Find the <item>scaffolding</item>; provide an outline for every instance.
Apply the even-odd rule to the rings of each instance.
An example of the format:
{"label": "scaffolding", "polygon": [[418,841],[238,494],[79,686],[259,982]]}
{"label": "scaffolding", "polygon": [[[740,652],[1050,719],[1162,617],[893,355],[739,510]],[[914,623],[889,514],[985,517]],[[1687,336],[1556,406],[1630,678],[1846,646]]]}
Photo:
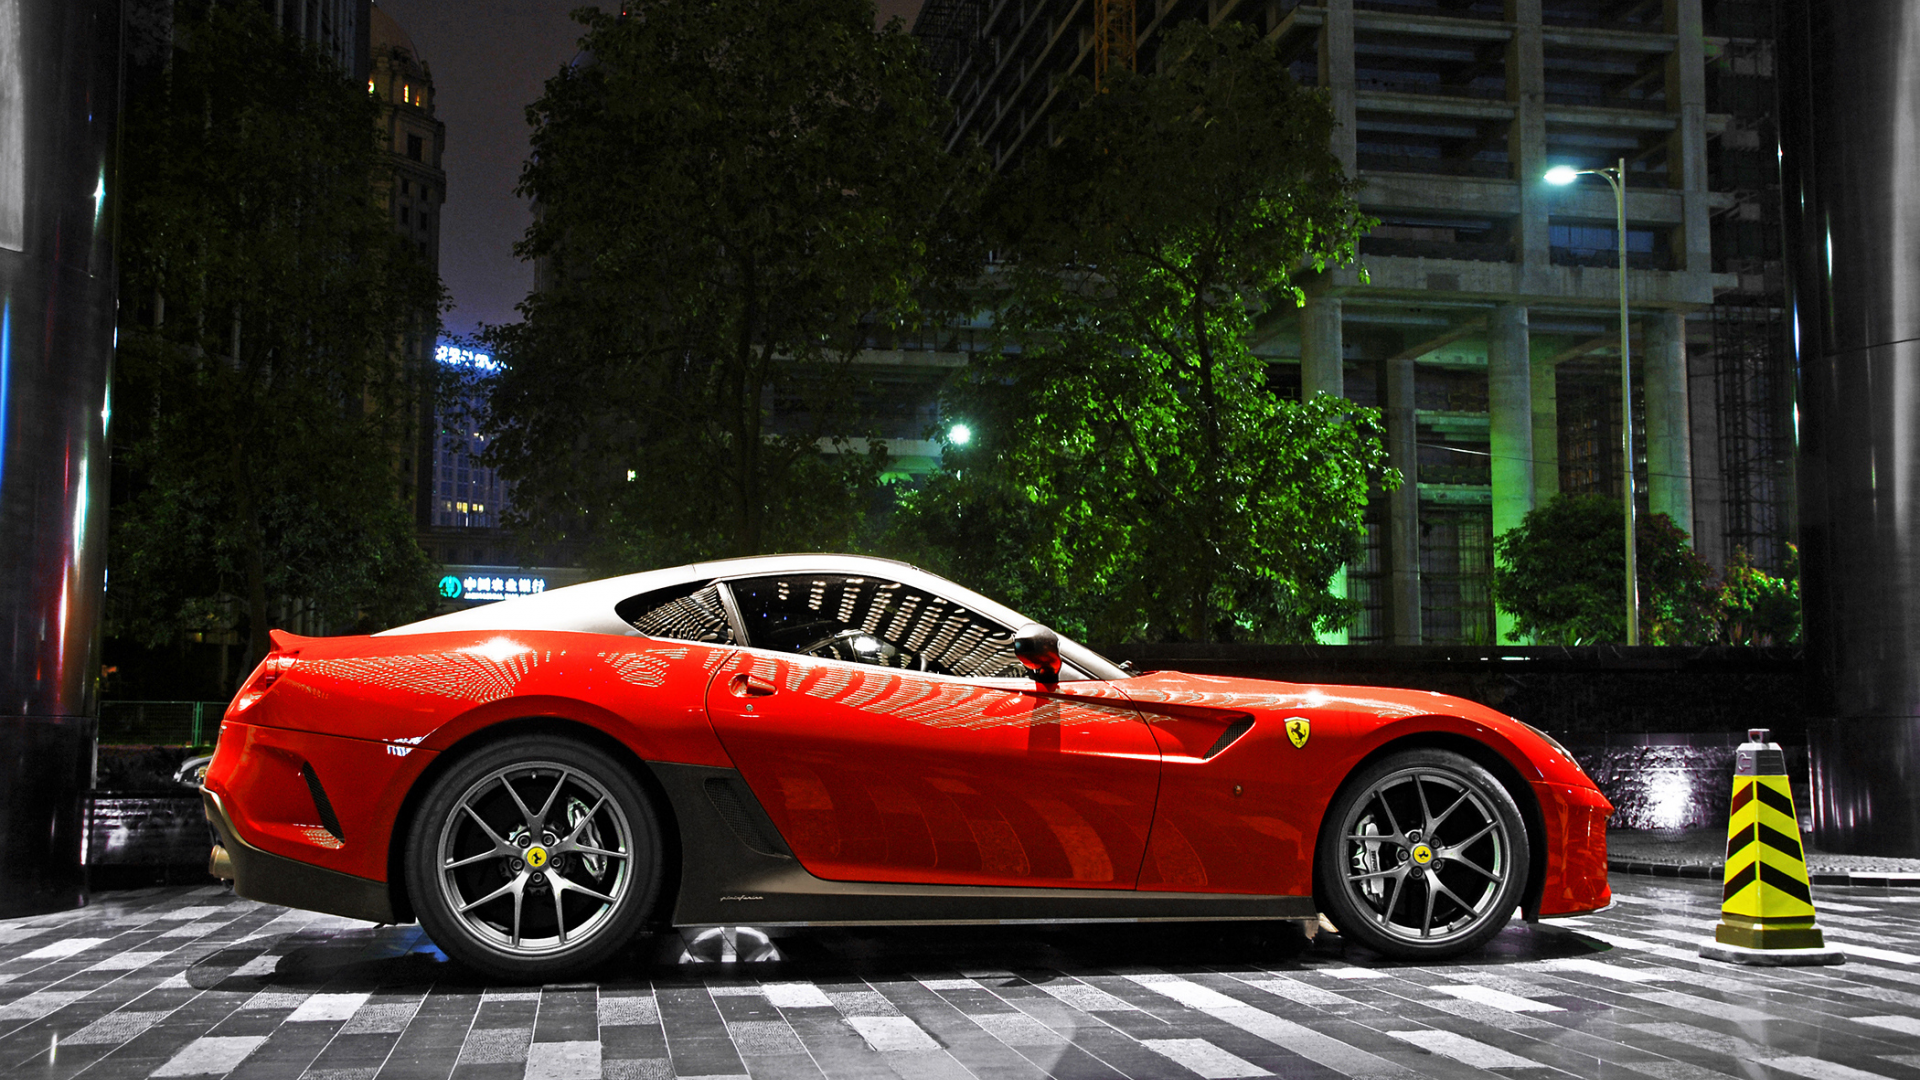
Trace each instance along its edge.
{"label": "scaffolding", "polygon": [[1784,278],[1778,173],[1773,8],[1766,0],[1713,0],[1704,7],[1709,33],[1725,36],[1725,45],[1711,61],[1708,108],[1729,118],[1708,159],[1712,187],[1733,193],[1734,202],[1713,220],[1715,271],[1737,275],[1738,288],[1717,298],[1712,310],[1712,358],[1717,397],[1719,456],[1724,488],[1724,535],[1728,548],[1744,547],[1757,565],[1776,573],[1785,566],[1792,527],[1791,353],[1784,323]]}
{"label": "scaffolding", "polygon": [[1789,515],[1791,441],[1784,416],[1791,394],[1780,307],[1772,304],[1739,304],[1724,299],[1712,308],[1713,346],[1718,399],[1720,464],[1725,485],[1725,536],[1729,547],[1744,547],[1756,564],[1776,573],[1785,565],[1792,526]]}
{"label": "scaffolding", "polygon": [[1137,45],[1136,8],[1135,0],[1095,0],[1095,31],[1094,35],[1095,59],[1093,78],[1096,92],[1102,89],[1103,80],[1107,71],[1116,66],[1129,71],[1135,70]]}
{"label": "scaffolding", "polygon": [[927,0],[913,23],[912,32],[927,47],[930,63],[938,78],[938,87],[943,94],[953,97],[952,89],[973,56],[987,12],[987,0]]}

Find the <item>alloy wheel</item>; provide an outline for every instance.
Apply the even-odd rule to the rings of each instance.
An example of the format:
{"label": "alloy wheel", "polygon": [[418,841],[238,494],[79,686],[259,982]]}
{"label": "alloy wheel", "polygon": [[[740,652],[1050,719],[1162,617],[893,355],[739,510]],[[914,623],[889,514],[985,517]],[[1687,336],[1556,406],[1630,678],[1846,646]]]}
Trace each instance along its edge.
{"label": "alloy wheel", "polygon": [[634,887],[634,829],[624,809],[604,784],[577,768],[555,761],[526,761],[495,769],[469,784],[455,800],[440,829],[435,864],[441,897],[449,911],[473,937],[511,955],[532,958],[574,947],[605,931],[625,894]]}
{"label": "alloy wheel", "polygon": [[1353,911],[1372,933],[1393,942],[1440,949],[1477,935],[1493,919],[1503,923],[1512,910],[1513,877],[1524,872],[1524,858],[1516,859],[1515,823],[1480,785],[1461,773],[1440,765],[1399,768],[1375,779],[1352,801],[1340,825],[1339,886]]}

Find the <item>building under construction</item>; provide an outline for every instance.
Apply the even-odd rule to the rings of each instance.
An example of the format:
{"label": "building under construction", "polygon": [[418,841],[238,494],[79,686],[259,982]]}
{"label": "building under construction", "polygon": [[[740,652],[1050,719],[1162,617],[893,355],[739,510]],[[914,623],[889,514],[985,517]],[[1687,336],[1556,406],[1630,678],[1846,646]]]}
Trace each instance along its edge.
{"label": "building under construction", "polygon": [[[1633,462],[1643,510],[1669,514],[1717,567],[1737,544],[1778,568],[1791,535],[1790,380],[1785,369],[1769,3],[1742,0],[1152,0],[929,0],[915,24],[956,112],[950,142],[977,141],[1002,169],[1048,138],[1050,116],[1071,102],[1067,79],[1096,79],[1117,64],[1151,71],[1164,32],[1183,20],[1246,22],[1276,44],[1298,82],[1325,88],[1336,122],[1334,152],[1363,185],[1361,208],[1381,222],[1361,243],[1361,264],[1308,282],[1308,304],[1271,315],[1256,346],[1305,393],[1336,393],[1384,410],[1392,460],[1410,482],[1371,506],[1364,557],[1348,570],[1348,590],[1367,610],[1346,641],[1491,644],[1497,637],[1489,590],[1493,539],[1560,490],[1621,494],[1621,417],[1631,408],[1637,438]],[[1551,165],[1597,168],[1627,159],[1626,209],[1635,399],[1620,401],[1615,201],[1601,179],[1555,188],[1541,179]]]}

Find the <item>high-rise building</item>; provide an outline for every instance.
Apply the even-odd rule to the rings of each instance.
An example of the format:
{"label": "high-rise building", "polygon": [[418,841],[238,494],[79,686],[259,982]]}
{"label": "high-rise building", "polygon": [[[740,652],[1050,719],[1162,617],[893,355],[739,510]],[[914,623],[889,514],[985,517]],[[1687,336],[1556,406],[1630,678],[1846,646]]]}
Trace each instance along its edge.
{"label": "high-rise building", "polygon": [[257,0],[284,32],[317,46],[339,64],[342,69],[358,77],[365,75],[369,52],[369,0]]}
{"label": "high-rise building", "polygon": [[429,524],[438,530],[451,529],[498,529],[511,493],[495,471],[479,463],[487,440],[480,428],[486,402],[477,382],[495,367],[490,355],[444,344],[436,349],[435,360],[444,371],[444,382],[461,386],[463,390],[446,396],[438,410],[438,422],[432,442]]}
{"label": "high-rise building", "polygon": [[[446,176],[441,159],[445,148],[445,124],[435,117],[435,94],[431,70],[406,32],[383,10],[374,5],[369,12],[369,56],[365,78],[368,91],[380,103],[379,132],[393,171],[380,181],[394,228],[437,275],[439,261],[440,213],[446,194]],[[433,462],[439,450],[435,442],[439,425],[430,398],[438,326],[437,313],[423,310],[413,331],[400,344],[400,358],[417,377],[422,393],[414,434],[401,458],[399,472],[418,528],[435,522]]]}
{"label": "high-rise building", "polygon": [[[1771,154],[1768,40],[1755,0],[1719,0],[1710,13],[1735,40],[1711,38],[1702,0],[1035,0],[928,0],[916,23],[956,113],[950,141],[977,140],[1002,169],[1049,138],[1049,119],[1070,100],[1063,81],[1116,62],[1153,70],[1165,31],[1184,20],[1242,21],[1276,44],[1297,81],[1325,89],[1337,125],[1332,150],[1362,185],[1360,206],[1381,222],[1360,244],[1361,264],[1304,281],[1308,303],[1267,317],[1255,347],[1273,363],[1281,392],[1338,394],[1385,411],[1391,457],[1408,482],[1370,507],[1364,556],[1347,573],[1349,592],[1367,611],[1344,641],[1407,643],[1494,643],[1497,624],[1489,593],[1493,540],[1558,491],[1622,494],[1621,420],[1630,409],[1636,438],[1631,464],[1643,511],[1667,513],[1717,565],[1737,542],[1776,567],[1788,537],[1783,344],[1779,329],[1777,186],[1761,157]],[[1541,179],[1551,165],[1602,168],[1624,160],[1635,395],[1620,401],[1614,196],[1600,179],[1554,188]]]}

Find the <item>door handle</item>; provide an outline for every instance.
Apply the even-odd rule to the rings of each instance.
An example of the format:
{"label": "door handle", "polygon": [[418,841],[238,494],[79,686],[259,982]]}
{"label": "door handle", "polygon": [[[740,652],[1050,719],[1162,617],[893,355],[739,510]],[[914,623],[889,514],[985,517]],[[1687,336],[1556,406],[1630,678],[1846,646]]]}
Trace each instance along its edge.
{"label": "door handle", "polygon": [[729,682],[729,690],[735,697],[766,696],[776,693],[777,687],[771,682],[746,673],[733,675]]}

